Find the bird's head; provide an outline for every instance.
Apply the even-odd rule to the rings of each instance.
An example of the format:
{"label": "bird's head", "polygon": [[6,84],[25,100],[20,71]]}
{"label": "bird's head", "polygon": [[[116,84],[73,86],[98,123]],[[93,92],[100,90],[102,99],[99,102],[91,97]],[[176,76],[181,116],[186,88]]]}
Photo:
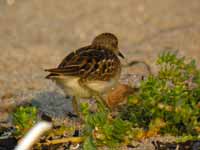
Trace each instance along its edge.
{"label": "bird's head", "polygon": [[114,34],[110,33],[103,33],[95,37],[93,41],[92,42],[92,46],[101,47],[108,49],[108,50],[112,50],[114,53],[122,58],[124,58],[123,54],[119,51],[118,44],[118,40],[116,36]]}

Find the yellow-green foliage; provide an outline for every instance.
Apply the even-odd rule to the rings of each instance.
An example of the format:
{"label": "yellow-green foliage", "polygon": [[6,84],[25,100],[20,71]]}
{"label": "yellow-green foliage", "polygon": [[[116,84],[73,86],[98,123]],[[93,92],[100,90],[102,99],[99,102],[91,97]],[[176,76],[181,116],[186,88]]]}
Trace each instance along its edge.
{"label": "yellow-green foliage", "polygon": [[[192,136],[195,138],[200,135],[200,72],[197,68],[194,60],[187,63],[184,57],[177,57],[177,54],[167,52],[162,54],[158,58],[157,63],[159,66],[159,70],[157,75],[152,75],[148,77],[148,79],[142,82],[138,95],[129,97],[129,104],[121,114],[121,117],[132,122],[134,127],[141,127],[150,130],[150,125],[152,125],[152,120],[159,119],[163,121],[165,125],[159,129],[159,133],[169,133],[176,136]],[[140,101],[136,104],[132,104],[136,97]]]}
{"label": "yellow-green foliage", "polygon": [[91,149],[96,149],[96,146],[103,146],[105,145],[110,147],[114,147],[118,146],[123,143],[127,142],[128,139],[132,137],[127,137],[129,136],[132,129],[131,127],[131,123],[128,122],[123,120],[118,117],[114,118],[110,116],[110,112],[106,111],[100,111],[93,113],[90,112],[88,106],[89,105],[85,103],[83,104],[82,105],[82,110],[84,118],[85,123],[84,134],[87,137],[84,143],[84,149],[90,150]]}
{"label": "yellow-green foliage", "polygon": [[36,107],[30,106],[19,106],[21,107],[17,108],[13,115],[13,124],[15,125],[16,129],[16,130],[15,134],[21,136],[25,134],[35,123],[37,119],[37,112],[38,112]]}

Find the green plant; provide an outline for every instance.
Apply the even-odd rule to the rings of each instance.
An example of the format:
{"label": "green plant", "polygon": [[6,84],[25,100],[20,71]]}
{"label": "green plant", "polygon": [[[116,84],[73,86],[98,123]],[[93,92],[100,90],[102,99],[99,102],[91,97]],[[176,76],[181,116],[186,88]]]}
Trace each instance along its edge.
{"label": "green plant", "polygon": [[[159,70],[157,75],[151,75],[144,81],[141,84],[140,90],[138,94],[129,98],[129,103],[125,108],[128,112],[124,111],[120,114],[123,119],[131,121],[135,127],[141,127],[149,131],[154,123],[154,119],[161,119],[164,125],[160,127],[158,133],[167,134],[171,134],[177,136],[191,136],[195,138],[199,136],[200,130],[200,72],[197,68],[194,60],[187,62],[184,57],[178,57],[175,53],[165,52],[160,55],[157,60],[157,64],[159,65]],[[135,101],[135,96],[139,101],[136,105],[131,101]]]}
{"label": "green plant", "polygon": [[84,143],[84,149],[96,149],[96,146],[105,146],[105,145],[111,148],[113,148],[120,145],[120,144],[128,142],[128,141],[131,137],[129,136],[132,130],[131,125],[132,124],[127,121],[125,121],[118,117],[115,118],[111,116],[111,112],[105,111],[100,111],[93,113],[89,111],[89,106],[87,103],[83,103],[82,106],[82,111],[84,118],[85,124],[84,131],[84,135],[87,137]]}
{"label": "green plant", "polygon": [[16,128],[16,132],[15,133],[17,136],[21,136],[25,134],[35,123],[37,120],[37,113],[38,111],[36,107],[30,106],[20,106],[20,107],[16,109],[16,110],[13,114],[13,124],[14,124]]}

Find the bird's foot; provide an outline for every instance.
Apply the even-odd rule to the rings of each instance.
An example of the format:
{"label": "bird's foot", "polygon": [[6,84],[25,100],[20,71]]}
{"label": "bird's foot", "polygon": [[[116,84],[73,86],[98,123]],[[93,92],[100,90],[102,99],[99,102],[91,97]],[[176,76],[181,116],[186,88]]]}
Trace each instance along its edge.
{"label": "bird's foot", "polygon": [[67,112],[67,116],[71,119],[80,117],[76,114],[71,112]]}

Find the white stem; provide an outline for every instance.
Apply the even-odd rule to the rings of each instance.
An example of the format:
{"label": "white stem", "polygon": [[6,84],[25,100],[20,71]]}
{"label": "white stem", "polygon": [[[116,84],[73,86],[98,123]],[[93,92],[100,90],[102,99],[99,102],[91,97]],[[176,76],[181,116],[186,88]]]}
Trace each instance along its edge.
{"label": "white stem", "polygon": [[18,144],[15,148],[14,150],[29,150],[33,145],[39,138],[42,134],[48,130],[50,130],[52,127],[52,123],[44,121],[38,123],[24,136],[26,137],[24,137],[20,140]]}

